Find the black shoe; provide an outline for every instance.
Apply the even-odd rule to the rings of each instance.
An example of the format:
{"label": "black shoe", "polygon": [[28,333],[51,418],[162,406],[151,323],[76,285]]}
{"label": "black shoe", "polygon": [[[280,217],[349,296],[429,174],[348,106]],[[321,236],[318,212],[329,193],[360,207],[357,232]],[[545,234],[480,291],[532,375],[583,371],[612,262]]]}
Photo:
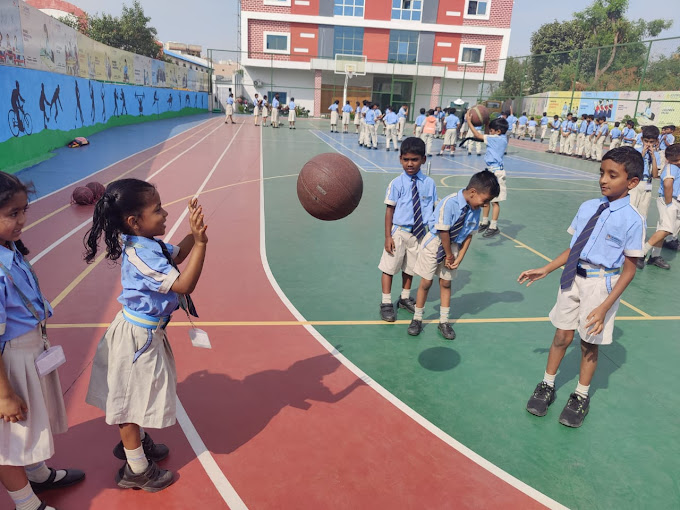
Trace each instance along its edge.
{"label": "black shoe", "polygon": [[[149,434],[145,432],[145,436],[142,442],[143,449],[147,459],[157,462],[164,460],[169,455],[169,448],[163,444],[155,444]],[[123,444],[121,440],[116,446],[113,451],[115,457],[122,460],[126,460]]]}
{"label": "black shoe", "polygon": [[590,397],[582,397],[576,393],[572,393],[560,416],[559,421],[562,424],[566,426],[576,428],[581,426],[589,410],[589,405]]}
{"label": "black shoe", "polygon": [[490,224],[488,223],[484,224],[480,224],[479,226],[478,233],[482,233],[488,229]]}
{"label": "black shoe", "polygon": [[410,313],[414,313],[415,311],[415,307],[416,301],[412,298],[410,297],[406,299],[400,298],[398,302],[398,308],[404,309],[410,312]]}
{"label": "black shoe", "polygon": [[673,239],[669,241],[664,241],[663,246],[664,247],[671,250],[676,251],[680,251],[680,241],[677,239]]}
{"label": "black shoe", "polygon": [[438,156],[442,156],[444,154],[440,153],[435,154]]}
{"label": "black shoe", "polygon": [[387,322],[395,322],[396,318],[396,313],[395,315],[394,307],[392,303],[381,303],[380,308],[380,313],[381,319]]}
{"label": "black shoe", "polygon": [[408,334],[412,336],[418,336],[421,332],[423,328],[423,325],[421,320],[417,320],[413,319],[410,324],[407,330]]}
{"label": "black shoe", "polygon": [[645,258],[643,257],[639,257],[636,261],[636,265],[637,269],[641,270],[644,269],[645,265]]}
{"label": "black shoe", "polygon": [[451,326],[450,323],[446,322],[447,323],[439,323],[439,324],[438,328],[443,337],[448,340],[453,340],[456,338],[456,334],[454,330]]}
{"label": "black shoe", "polygon": [[477,154],[478,158],[479,157],[483,156],[481,154]]}
{"label": "black shoe", "polygon": [[650,257],[647,261],[647,265],[653,265],[663,269],[669,270],[671,266],[660,256],[656,256],[658,257]]}
{"label": "black shoe", "polygon": [[489,238],[499,234],[499,229],[497,228],[489,228],[483,233],[482,237],[487,238]]}
{"label": "black shoe", "polygon": [[555,400],[556,394],[555,388],[543,381],[538,384],[528,402],[526,407],[527,411],[536,416],[542,417],[546,415],[548,408]]}
{"label": "black shoe", "polygon": [[136,490],[141,489],[148,492],[157,492],[166,488],[173,483],[173,475],[172,471],[160,469],[155,462],[149,460],[149,465],[144,473],[136,474],[132,472],[127,462],[120,469],[115,478],[117,485],[122,488],[131,488]]}
{"label": "black shoe", "polygon": [[82,471],[74,469],[66,469],[66,475],[61,479],[55,482],[57,471],[49,467],[50,471],[50,474],[48,478],[45,482],[29,482],[35,494],[37,494],[49,490],[62,488],[71,486],[80,482],[85,479],[85,473]]}
{"label": "black shoe", "polygon": [[388,148],[386,148],[386,151],[388,152],[391,150]]}
{"label": "black shoe", "polygon": [[374,150],[378,150],[378,147],[373,147]]}

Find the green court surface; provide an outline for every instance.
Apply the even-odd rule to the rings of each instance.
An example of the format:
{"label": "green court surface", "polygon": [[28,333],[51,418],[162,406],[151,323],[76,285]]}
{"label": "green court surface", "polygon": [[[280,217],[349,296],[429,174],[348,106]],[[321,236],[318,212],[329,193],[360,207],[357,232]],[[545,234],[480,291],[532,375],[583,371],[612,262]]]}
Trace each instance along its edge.
{"label": "green court surface", "polygon": [[[565,232],[581,202],[600,195],[595,179],[552,180],[557,166],[597,174],[597,165],[511,145],[506,163],[509,199],[503,203],[499,225],[503,235],[489,240],[476,236],[453,284],[451,312],[458,338],[451,343],[440,337],[435,324],[429,324],[418,338],[408,336],[406,323],[379,323],[380,273],[377,267],[383,244],[384,190],[397,173],[363,172],[364,192],[360,206],[347,219],[322,223],[306,214],[296,199],[296,176],[303,164],[315,154],[334,151],[313,129],[328,129],[325,121],[298,121],[298,130],[263,129],[267,255],[274,276],[289,299],[308,321],[339,321],[343,324],[315,326],[336,348],[381,385],[442,430],[504,470],[570,508],[680,508],[679,464],[680,396],[676,373],[680,350],[678,342],[680,265],[666,249],[663,254],[674,267],[669,272],[651,266],[639,271],[622,298],[633,307],[620,305],[613,345],[601,348],[599,365],[591,389],[591,410],[581,429],[570,429],[558,424],[558,415],[577,383],[580,352],[577,341],[568,351],[557,377],[557,399],[545,418],[534,417],[525,410],[526,401],[542,376],[554,329],[546,317],[557,295],[559,271],[527,288],[515,283],[521,270],[541,266],[568,247],[570,236]],[[465,186],[473,168],[482,158],[456,156],[455,160],[438,161],[439,168],[450,165],[451,175],[433,172],[440,198]],[[438,319],[439,295],[437,284],[432,287],[425,314],[426,319]],[[398,166],[397,154],[362,150],[362,158],[392,158],[390,167]],[[513,179],[513,173],[535,168],[537,178]],[[656,208],[652,202],[648,224],[656,225]],[[397,299],[401,278],[395,278],[392,295]],[[398,320],[410,321],[411,315],[400,309]],[[346,147],[359,152],[356,140]]]}

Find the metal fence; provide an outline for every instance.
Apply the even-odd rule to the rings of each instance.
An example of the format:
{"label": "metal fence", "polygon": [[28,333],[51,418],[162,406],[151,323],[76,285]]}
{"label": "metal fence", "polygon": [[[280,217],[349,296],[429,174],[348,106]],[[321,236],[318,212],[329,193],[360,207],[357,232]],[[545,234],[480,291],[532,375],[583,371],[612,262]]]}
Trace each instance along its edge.
{"label": "metal fence", "polygon": [[[515,113],[526,111],[531,114],[597,113],[602,110],[611,121],[633,119],[639,124],[680,125],[680,37],[677,37],[544,54],[485,61],[478,64],[380,61],[368,60],[376,71],[364,78],[356,77],[349,82],[347,99],[354,105],[356,101],[367,99],[383,105],[410,104],[412,112],[435,105],[448,106],[457,98],[470,105],[486,100],[498,101],[507,110],[512,106]],[[286,58],[293,62],[309,60],[304,56],[282,56],[263,53],[210,49],[207,58],[212,62],[230,60],[239,63],[245,58],[257,59],[261,62],[246,73],[240,67],[232,86],[235,96],[252,100],[246,91],[256,89],[261,95],[284,90],[287,97],[313,99],[316,91],[321,90],[321,114],[336,99],[343,99],[344,76],[324,71],[322,82],[314,85],[313,72],[306,85],[301,85],[298,73],[282,67],[279,59]],[[500,82],[493,76],[504,68],[504,79]],[[326,69],[333,69],[332,62],[328,62]]]}

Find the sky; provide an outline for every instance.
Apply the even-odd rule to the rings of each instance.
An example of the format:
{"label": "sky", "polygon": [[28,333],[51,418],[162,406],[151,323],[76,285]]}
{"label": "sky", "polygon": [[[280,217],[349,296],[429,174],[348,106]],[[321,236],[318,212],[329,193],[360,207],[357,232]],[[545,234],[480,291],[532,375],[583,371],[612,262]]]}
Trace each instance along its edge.
{"label": "sky", "polygon": [[[140,0],[146,16],[151,17],[151,23],[158,31],[158,36],[161,41],[175,41],[202,45],[204,52],[209,48],[235,49],[237,44],[237,0],[193,0],[181,3],[164,0]],[[573,12],[582,10],[590,4],[592,0],[570,0],[566,1],[542,0],[515,0],[511,29],[511,35],[509,53],[511,57],[530,54],[530,35],[543,24],[555,20],[561,21],[570,19]],[[647,20],[659,17],[674,19],[674,26],[658,36],[663,37],[680,36],[680,9],[651,9],[651,14],[648,6],[653,3],[641,0],[631,0],[627,16],[632,19],[642,18]],[[103,12],[118,16],[121,12],[123,3],[113,2],[109,0],[70,0],[88,13]],[[133,0],[127,0],[126,4],[131,5]]]}

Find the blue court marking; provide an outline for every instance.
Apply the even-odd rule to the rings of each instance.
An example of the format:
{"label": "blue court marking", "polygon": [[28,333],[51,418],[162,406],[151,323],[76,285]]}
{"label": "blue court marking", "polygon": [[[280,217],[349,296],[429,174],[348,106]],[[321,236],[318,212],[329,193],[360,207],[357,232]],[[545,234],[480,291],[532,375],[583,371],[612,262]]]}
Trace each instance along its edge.
{"label": "blue court marking", "polygon": [[105,130],[88,137],[90,145],[74,149],[65,147],[57,149],[54,157],[16,173],[17,177],[25,182],[31,181],[36,188],[36,192],[32,199],[37,199],[78,181],[118,161],[162,142],[171,137],[190,129],[215,116],[211,114],[195,115],[140,123],[117,127]]}

